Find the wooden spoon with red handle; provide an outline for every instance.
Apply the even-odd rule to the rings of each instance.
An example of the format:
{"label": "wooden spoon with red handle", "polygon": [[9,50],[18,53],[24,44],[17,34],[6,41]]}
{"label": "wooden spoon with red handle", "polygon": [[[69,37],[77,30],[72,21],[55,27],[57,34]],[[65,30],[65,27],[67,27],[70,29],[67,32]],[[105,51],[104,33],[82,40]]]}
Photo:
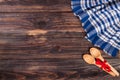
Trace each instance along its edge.
{"label": "wooden spoon with red handle", "polygon": [[[105,60],[102,56],[100,51],[99,50],[95,48],[91,48],[90,50],[90,54],[95,58],[99,58],[102,62],[103,61]],[[111,70],[117,75],[115,76],[119,76],[119,72],[114,68],[107,62],[105,63],[108,64],[111,68]]]}
{"label": "wooden spoon with red handle", "polygon": [[[83,55],[83,59],[84,59],[86,63],[95,65],[99,67],[100,68],[102,66],[96,65],[96,63],[95,58],[89,54],[85,54]],[[113,71],[107,72],[105,69],[104,71],[115,77],[116,75],[116,74],[112,72]]]}

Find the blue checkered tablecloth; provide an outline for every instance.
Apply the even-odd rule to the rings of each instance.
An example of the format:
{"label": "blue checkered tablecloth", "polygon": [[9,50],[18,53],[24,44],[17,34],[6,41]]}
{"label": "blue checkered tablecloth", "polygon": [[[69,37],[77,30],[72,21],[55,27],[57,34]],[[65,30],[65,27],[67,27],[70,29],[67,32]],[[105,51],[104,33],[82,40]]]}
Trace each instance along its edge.
{"label": "blue checkered tablecloth", "polygon": [[96,46],[100,47],[105,53],[107,53],[112,56],[116,56],[118,52],[120,49],[120,0],[72,0],[71,3],[72,11],[73,11],[75,16],[79,17],[79,18],[82,23],[82,25],[87,34],[86,37],[88,40]]}

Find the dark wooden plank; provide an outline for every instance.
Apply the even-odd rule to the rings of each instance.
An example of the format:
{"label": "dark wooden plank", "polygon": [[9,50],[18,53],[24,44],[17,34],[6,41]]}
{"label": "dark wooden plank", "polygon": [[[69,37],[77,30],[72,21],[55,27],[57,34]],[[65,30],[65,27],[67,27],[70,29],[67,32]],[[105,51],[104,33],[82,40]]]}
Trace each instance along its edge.
{"label": "dark wooden plank", "polygon": [[0,3],[0,12],[70,12],[71,10],[70,4],[70,0],[1,0]]}
{"label": "dark wooden plank", "polygon": [[[79,59],[60,59],[56,58],[58,59],[49,59],[27,60],[1,60],[0,65],[1,66],[0,69],[5,71],[1,71],[0,74],[1,77],[0,78],[4,80],[8,80],[7,78],[11,79],[12,80],[21,80],[23,77],[23,80],[67,80],[77,80],[75,79],[82,80],[92,80],[107,79],[105,78],[109,79],[112,78],[114,80],[119,80],[119,77],[116,77],[114,78],[104,72],[96,67],[92,65],[89,65],[83,62],[83,60]],[[118,68],[119,63],[115,63],[120,61],[118,60],[120,59],[108,59],[108,60],[115,68],[119,70],[119,66]]]}
{"label": "dark wooden plank", "polygon": [[[82,53],[87,51],[90,46],[92,46],[87,40],[83,39],[84,37],[84,33],[77,32],[79,33],[73,32],[59,32],[55,31],[51,32],[48,32],[48,33],[36,36],[30,36],[26,34],[20,33],[20,32],[16,34],[17,33],[2,33],[1,31],[0,42],[0,55],[3,56],[1,55],[6,55],[8,58],[9,54],[17,54],[18,56],[18,58],[20,58],[19,55],[25,56],[25,55],[22,54],[26,54],[26,55],[26,57],[28,53],[41,54],[45,54],[43,55],[47,54],[48,55],[50,53],[55,54],[53,55],[52,56],[56,55],[57,56],[56,54],[58,53],[58,54],[62,53],[64,57],[65,54],[71,54],[71,55],[76,53],[77,54],[82,54]],[[80,43],[83,42],[85,43]],[[33,57],[32,55],[31,57]],[[16,56],[15,58],[17,58]],[[75,35],[77,36],[74,36]]]}
{"label": "dark wooden plank", "polygon": [[27,30],[41,29],[48,30],[59,30],[66,31],[64,30],[69,31],[80,32],[84,32],[83,28],[81,26],[80,21],[72,14],[74,13],[67,13],[59,12],[61,13],[54,12],[56,13],[49,13],[44,12],[40,13],[0,13],[0,27],[1,27],[0,31],[2,31],[2,30],[5,26],[6,31],[8,29],[12,29],[10,30],[14,29],[17,33],[19,27],[20,28],[24,30],[22,31]]}

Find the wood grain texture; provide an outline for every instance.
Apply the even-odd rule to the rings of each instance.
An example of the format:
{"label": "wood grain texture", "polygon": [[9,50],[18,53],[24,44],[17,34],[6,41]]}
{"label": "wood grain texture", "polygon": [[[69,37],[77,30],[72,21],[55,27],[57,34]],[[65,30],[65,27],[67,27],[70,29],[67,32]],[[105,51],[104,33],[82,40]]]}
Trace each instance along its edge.
{"label": "wood grain texture", "polygon": [[[88,53],[90,47],[94,46],[84,38],[86,34],[81,25],[80,21],[73,14],[71,10],[70,4],[70,0],[0,0],[0,80],[119,80],[120,78],[120,77],[116,77],[114,78],[109,75],[96,67],[95,66],[86,64],[82,59],[81,55],[84,53]],[[104,53],[103,52],[103,56],[108,60],[108,62],[112,65],[120,72],[120,63],[118,58],[112,58]]]}
{"label": "wood grain texture", "polygon": [[71,11],[70,4],[70,0],[61,0],[63,1],[59,0],[0,0],[0,12],[70,12]]}

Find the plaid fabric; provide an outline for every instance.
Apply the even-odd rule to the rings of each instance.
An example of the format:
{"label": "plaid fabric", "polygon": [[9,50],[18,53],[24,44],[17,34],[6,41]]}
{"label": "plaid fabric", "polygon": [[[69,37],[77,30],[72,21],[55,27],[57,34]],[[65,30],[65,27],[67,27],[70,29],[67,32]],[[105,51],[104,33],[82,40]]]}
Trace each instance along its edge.
{"label": "plaid fabric", "polygon": [[86,38],[96,46],[100,47],[105,53],[107,53],[112,56],[116,56],[118,52],[120,49],[120,0],[72,0],[71,3],[72,9],[74,13],[75,16],[79,17],[80,21],[81,20],[83,28],[84,28],[87,34]]}

